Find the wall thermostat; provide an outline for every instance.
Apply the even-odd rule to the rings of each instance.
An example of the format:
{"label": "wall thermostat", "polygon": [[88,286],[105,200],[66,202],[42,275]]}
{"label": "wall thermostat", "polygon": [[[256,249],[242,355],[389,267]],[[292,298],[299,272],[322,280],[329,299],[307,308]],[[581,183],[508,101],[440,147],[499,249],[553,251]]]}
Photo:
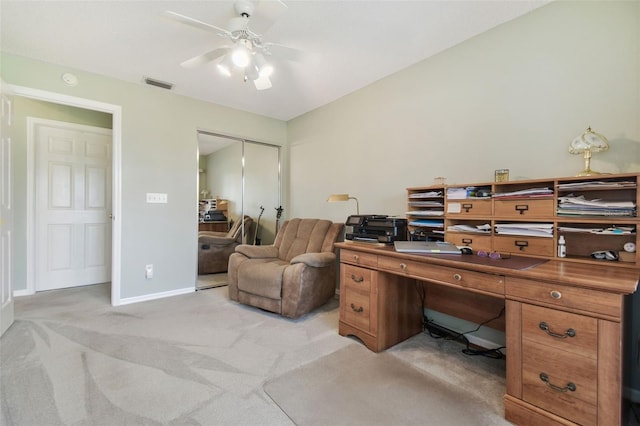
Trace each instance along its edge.
{"label": "wall thermostat", "polygon": [[636,251],[636,247],[635,243],[631,242],[626,242],[623,247],[626,252],[628,252],[632,253]]}

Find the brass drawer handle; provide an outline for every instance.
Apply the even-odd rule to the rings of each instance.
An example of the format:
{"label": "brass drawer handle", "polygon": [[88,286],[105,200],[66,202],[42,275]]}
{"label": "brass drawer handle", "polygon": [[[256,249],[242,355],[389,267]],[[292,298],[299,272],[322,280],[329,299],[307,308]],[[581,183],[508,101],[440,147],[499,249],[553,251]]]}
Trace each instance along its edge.
{"label": "brass drawer handle", "polygon": [[462,241],[463,244],[467,245],[471,245],[473,243],[473,239],[469,238],[463,238]]}
{"label": "brass drawer handle", "polygon": [[359,256],[357,255],[353,255],[353,260],[357,262],[359,260]]}
{"label": "brass drawer handle", "polygon": [[351,278],[352,280],[357,283],[360,283],[364,281],[364,277],[363,276],[357,277],[353,274],[352,273]]}
{"label": "brass drawer handle", "polygon": [[563,334],[556,333],[550,330],[549,326],[544,322],[540,322],[539,325],[540,329],[541,329],[546,332],[549,336],[560,339],[564,339],[567,337],[575,337],[576,333],[574,329],[572,328],[567,329],[565,333]]}
{"label": "brass drawer handle", "polygon": [[527,205],[515,205],[515,210],[519,212],[519,214],[523,215],[527,210],[528,212],[529,206]]}
{"label": "brass drawer handle", "polygon": [[462,280],[462,276],[459,274],[457,273],[453,275],[453,277],[456,281],[460,281]]}
{"label": "brass drawer handle", "polygon": [[353,311],[357,313],[359,313],[363,312],[363,307],[361,306],[357,308],[356,308],[354,304],[352,303],[350,306]]}
{"label": "brass drawer handle", "polygon": [[571,382],[567,383],[567,385],[563,387],[558,386],[551,383],[547,374],[543,373],[540,373],[540,379],[548,386],[552,389],[559,392],[565,392],[570,391],[575,392],[577,388],[575,384]]}
{"label": "brass drawer handle", "polygon": [[560,291],[554,290],[550,292],[550,296],[554,299],[558,300],[562,298],[562,293]]}
{"label": "brass drawer handle", "polygon": [[465,211],[465,213],[469,213],[472,208],[473,208],[473,204],[469,203],[464,203],[463,202],[462,207]]}
{"label": "brass drawer handle", "polygon": [[527,246],[528,248],[528,241],[524,240],[516,240],[514,243],[516,247],[518,247],[522,252]]}
{"label": "brass drawer handle", "polygon": [[402,270],[405,271],[407,269],[407,265],[404,263],[400,263],[400,265],[399,265]]}

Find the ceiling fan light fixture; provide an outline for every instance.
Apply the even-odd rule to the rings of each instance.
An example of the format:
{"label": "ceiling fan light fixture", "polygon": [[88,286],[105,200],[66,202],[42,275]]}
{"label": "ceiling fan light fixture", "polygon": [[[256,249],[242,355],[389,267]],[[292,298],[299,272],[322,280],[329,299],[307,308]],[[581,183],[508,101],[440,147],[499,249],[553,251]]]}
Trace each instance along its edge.
{"label": "ceiling fan light fixture", "polygon": [[225,55],[216,65],[217,70],[218,69],[219,73],[227,77],[231,77],[233,67],[233,63],[230,55]]}
{"label": "ceiling fan light fixture", "polygon": [[257,68],[255,64],[251,62],[245,69],[245,78],[249,80],[253,81],[259,78],[260,76]]}
{"label": "ceiling fan light fixture", "polygon": [[255,63],[258,68],[260,77],[268,77],[272,75],[274,71],[273,67],[266,59],[262,53],[257,53],[255,56]]}
{"label": "ceiling fan light fixture", "polygon": [[251,42],[246,39],[240,39],[232,50],[231,57],[234,65],[241,68],[245,68],[249,65],[251,58]]}

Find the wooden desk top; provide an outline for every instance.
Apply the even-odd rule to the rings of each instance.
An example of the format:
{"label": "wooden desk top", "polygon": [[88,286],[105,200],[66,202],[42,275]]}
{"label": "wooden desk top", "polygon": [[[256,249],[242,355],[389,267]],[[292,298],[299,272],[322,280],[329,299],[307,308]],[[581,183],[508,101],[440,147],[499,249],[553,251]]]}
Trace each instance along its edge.
{"label": "wooden desk top", "polygon": [[351,250],[385,256],[400,258],[417,262],[435,264],[501,275],[541,280],[579,287],[588,288],[625,295],[634,293],[637,289],[640,278],[640,270],[607,267],[605,263],[601,265],[586,264],[549,260],[525,269],[515,269],[499,265],[504,261],[484,258],[480,261],[477,255],[408,254],[410,253],[397,253],[392,246],[380,246],[373,244],[355,242],[341,242],[334,245],[340,249]]}

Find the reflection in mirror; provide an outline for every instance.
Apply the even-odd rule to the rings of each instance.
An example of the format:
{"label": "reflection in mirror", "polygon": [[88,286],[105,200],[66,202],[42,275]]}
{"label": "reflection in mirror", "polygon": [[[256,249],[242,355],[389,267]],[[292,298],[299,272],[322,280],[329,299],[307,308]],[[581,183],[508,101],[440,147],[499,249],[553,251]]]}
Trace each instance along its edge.
{"label": "reflection in mirror", "polygon": [[[280,205],[280,182],[279,147],[250,141],[246,141],[244,145],[244,212],[253,218],[256,225],[255,234],[255,239],[263,245],[269,245],[274,242],[276,232],[277,210]],[[265,208],[264,213],[260,217],[261,207]]]}
{"label": "reflection in mirror", "polygon": [[[269,245],[273,243],[277,231],[281,198],[280,151],[279,146],[225,136],[208,132],[198,131],[199,167],[198,194],[200,211],[199,231],[222,231],[233,230],[233,223],[240,225],[241,241],[250,244],[259,243],[263,245]],[[199,274],[220,273],[219,269],[224,269],[224,264],[215,268],[218,272],[204,272],[202,268],[204,252],[199,241]],[[245,228],[245,222],[240,219],[244,216],[249,216],[251,220]],[[217,221],[220,214],[224,214],[227,220]]]}

